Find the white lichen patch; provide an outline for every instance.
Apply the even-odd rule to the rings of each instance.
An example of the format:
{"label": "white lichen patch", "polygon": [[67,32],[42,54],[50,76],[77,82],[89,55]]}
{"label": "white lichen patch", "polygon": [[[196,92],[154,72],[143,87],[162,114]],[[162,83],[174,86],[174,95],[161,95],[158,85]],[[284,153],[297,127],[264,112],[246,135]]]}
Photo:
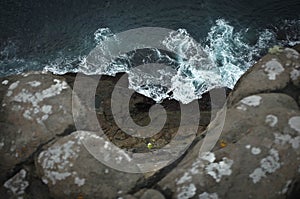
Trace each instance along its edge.
{"label": "white lichen patch", "polygon": [[188,182],[192,180],[192,176],[188,173],[190,172],[185,172],[183,176],[178,180],[177,180],[176,184],[178,185],[182,184],[186,182]]}
{"label": "white lichen patch", "polygon": [[[70,176],[73,176],[75,181],[80,184],[84,183],[84,180],[79,178],[76,173],[72,175],[71,171],[70,173],[70,169],[73,165],[73,162],[77,159],[78,155],[78,152],[80,152],[80,142],[77,142],[70,140],[65,143],[60,145],[57,144],[52,146],[45,151],[41,152],[38,158],[38,162],[41,166],[43,169],[44,174],[42,178],[43,182],[46,184],[48,184],[50,180],[53,185],[58,181],[64,180],[65,179]],[[77,181],[76,177],[78,177]]]}
{"label": "white lichen patch", "polygon": [[195,185],[191,183],[192,184],[190,184],[187,186],[178,187],[177,190],[178,193],[177,198],[180,199],[188,199],[193,197],[196,193],[196,189]]}
{"label": "white lichen patch", "polygon": [[240,105],[235,108],[239,110],[246,111],[247,109],[247,107],[243,104]]}
{"label": "white lichen patch", "polygon": [[266,174],[270,174],[275,172],[276,170],[280,168],[279,157],[278,151],[274,149],[271,149],[268,156],[264,158],[260,161],[260,167],[255,169],[249,176],[251,178],[252,178],[253,183],[257,183],[258,182],[264,177],[266,177]]}
{"label": "white lichen patch", "polygon": [[199,199],[218,199],[219,198],[217,194],[218,193],[211,193],[203,192],[203,193],[199,195]]}
{"label": "white lichen patch", "polygon": [[[59,95],[63,90],[68,88],[67,84],[65,81],[57,80],[59,79],[55,79],[53,80],[55,84],[52,85],[48,88],[39,92],[31,92],[28,90],[24,88],[18,93],[13,96],[12,97],[11,101],[17,102],[21,104],[17,105],[16,104],[14,110],[20,112],[18,111],[23,111],[23,117],[29,120],[34,120],[34,119],[39,123],[41,123],[49,118],[49,116],[52,112],[52,106],[50,105],[40,105],[41,102],[46,99],[52,97]],[[31,82],[27,82],[31,84],[29,85],[35,87],[40,85],[40,82],[34,81]],[[12,87],[15,88],[17,83],[18,82],[14,82],[10,87],[14,84],[16,84]],[[10,96],[11,94],[12,96],[12,90],[11,92]]]}
{"label": "white lichen patch", "polygon": [[293,69],[290,73],[290,78],[294,81],[298,80],[300,75],[300,71],[296,69]]}
{"label": "white lichen patch", "polygon": [[275,59],[271,59],[273,60],[268,61],[266,64],[262,65],[262,69],[263,67],[265,72],[266,72],[269,79],[270,80],[276,80],[276,76],[277,76],[283,72],[284,70],[284,69],[280,62],[279,62]]}
{"label": "white lichen patch", "polygon": [[245,147],[246,149],[250,149],[251,147],[251,145],[246,145]]}
{"label": "white lichen patch", "polygon": [[276,171],[276,170],[280,168],[279,157],[278,151],[274,149],[271,149],[269,152],[270,155],[265,158],[261,160],[261,168],[262,168],[268,173],[272,173]]}
{"label": "white lichen patch", "polygon": [[294,59],[298,59],[299,57],[299,53],[295,50],[291,48],[285,48],[284,51],[286,53],[286,57],[289,59],[293,58]]}
{"label": "white lichen patch", "polygon": [[262,97],[257,95],[251,95],[253,96],[249,96],[244,98],[240,101],[242,104],[248,105],[246,106],[251,106],[255,107],[260,105],[260,100],[261,102]]}
{"label": "white lichen patch", "polygon": [[291,117],[288,122],[289,126],[293,129],[299,133],[300,133],[300,116],[293,116],[295,117]]}
{"label": "white lichen patch", "polygon": [[276,144],[285,145],[287,142],[288,144],[291,139],[291,135],[287,134],[275,133],[274,132],[275,139],[274,143],[275,142]]}
{"label": "white lichen patch", "polygon": [[201,156],[202,161],[203,160],[205,160],[209,162],[210,163],[214,162],[216,158],[214,153],[210,152],[207,152],[205,153]]}
{"label": "white lichen patch", "polygon": [[84,178],[80,179],[80,178],[76,176],[74,180],[74,183],[79,186],[79,187],[84,185],[85,183],[85,179]]}
{"label": "white lichen patch", "polygon": [[189,182],[191,182],[194,175],[199,173],[199,168],[203,168],[205,166],[203,162],[203,161],[211,163],[216,159],[214,153],[208,152],[201,154],[193,163],[191,167],[192,168],[187,169],[187,170],[180,179],[176,180],[176,184],[178,185],[183,184]]}
{"label": "white lichen patch", "polygon": [[253,183],[256,183],[260,181],[261,179],[262,178],[266,176],[265,173],[266,175],[265,170],[264,172],[262,168],[257,168],[248,176],[251,178],[252,178]]}
{"label": "white lichen patch", "polygon": [[232,172],[231,167],[233,164],[233,160],[231,160],[225,157],[221,161],[217,162],[215,162],[216,158],[214,153],[210,152],[206,152],[206,153],[201,154],[192,165],[192,167],[186,171],[183,175],[176,183],[177,185],[182,184],[189,182],[191,182],[194,175],[199,173],[199,168],[202,168],[209,175],[213,177],[216,181],[216,182],[220,182],[222,176],[227,176],[231,175]]}
{"label": "white lichen patch", "polygon": [[45,99],[48,98],[53,97],[60,94],[63,90],[68,88],[67,84],[65,81],[61,81],[56,79],[54,79],[55,84],[46,89],[41,92],[36,92],[32,93],[25,89],[22,89],[22,91],[13,97],[13,101],[19,102],[22,103],[30,103],[34,107],[36,106]]}
{"label": "white lichen patch", "polygon": [[4,183],[4,187],[10,190],[12,194],[18,198],[18,199],[24,198],[21,196],[25,193],[25,189],[29,186],[29,182],[25,180],[27,174],[25,170],[23,169],[14,176]]}
{"label": "white lichen patch", "polygon": [[275,126],[278,122],[278,118],[274,115],[270,115],[272,114],[266,116],[265,123],[269,125],[271,127],[275,127]]}
{"label": "white lichen patch", "polygon": [[13,89],[14,91],[15,87],[16,89],[19,83],[19,81],[15,81],[17,82],[12,83],[9,87],[6,95],[9,97],[13,94]]}
{"label": "white lichen patch", "polygon": [[291,139],[289,142],[291,144],[292,148],[297,149],[299,148],[300,144],[300,136],[296,136],[296,137]]}
{"label": "white lichen patch", "polygon": [[261,153],[261,149],[257,147],[253,147],[251,150],[251,152],[253,155],[257,155]]}
{"label": "white lichen patch", "polygon": [[23,113],[23,117],[29,120],[30,120],[34,119],[31,117],[31,112],[29,110],[25,110]]}
{"label": "white lichen patch", "polygon": [[2,85],[6,85],[10,82],[7,80],[3,80],[2,83]]}
{"label": "white lichen patch", "polygon": [[25,109],[19,105],[14,105],[11,110],[14,111],[20,111]]}
{"label": "white lichen patch", "polygon": [[37,81],[32,81],[25,83],[29,85],[32,87],[37,87],[41,85],[41,82]]}
{"label": "white lichen patch", "polygon": [[216,180],[216,182],[220,182],[222,177],[223,176],[227,176],[231,175],[232,172],[231,167],[233,164],[233,160],[229,159],[225,157],[222,158],[222,161],[218,162],[214,162],[215,160],[215,156],[213,153],[209,152],[200,158],[203,160],[207,161],[208,163],[205,167],[205,172]]}
{"label": "white lichen patch", "polygon": [[228,159],[225,157],[224,156],[223,160],[217,163],[212,163],[210,164],[205,168],[208,175],[212,176],[216,181],[216,182],[220,182],[222,176],[227,176],[231,175],[232,171],[231,169],[230,169],[233,163],[233,160]]}
{"label": "white lichen patch", "polygon": [[17,81],[13,83],[9,86],[10,87],[7,89],[11,90],[15,90],[13,89],[17,88],[18,84],[19,86],[20,81]]}
{"label": "white lichen patch", "polygon": [[[202,160],[198,158],[197,157],[196,161],[194,161],[191,168],[186,171],[182,177],[178,180],[176,180],[176,184],[178,185],[183,184],[189,182],[191,182],[194,175],[199,173],[199,167],[203,167]],[[214,158],[214,153],[213,156]]]}
{"label": "white lichen patch", "polygon": [[43,105],[41,109],[42,112],[46,114],[51,114],[52,112],[52,106],[50,105]]}

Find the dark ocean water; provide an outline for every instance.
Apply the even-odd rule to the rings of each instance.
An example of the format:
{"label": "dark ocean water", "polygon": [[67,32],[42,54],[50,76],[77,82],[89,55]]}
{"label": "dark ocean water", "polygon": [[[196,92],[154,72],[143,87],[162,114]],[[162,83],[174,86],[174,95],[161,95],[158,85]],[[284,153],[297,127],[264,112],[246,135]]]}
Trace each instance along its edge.
{"label": "dark ocean water", "polygon": [[[97,0],[90,1],[68,0],[46,0],[42,1],[34,0],[23,1],[17,0],[1,0],[0,5],[0,76],[5,76],[31,70],[47,70],[57,73],[74,72],[79,71],[78,66],[95,46],[106,36],[102,30],[107,30],[115,34],[131,29],[143,27],[161,27],[174,30],[183,29],[204,48],[218,68],[224,68],[227,72],[222,75],[226,80],[221,83],[226,86],[232,87],[240,75],[271,47],[275,44],[284,45],[294,45],[300,41],[300,0],[215,0],[181,1],[177,0],[167,1],[150,0],[146,1],[136,0],[109,0],[105,1]],[[193,80],[193,86],[200,82]],[[189,69],[189,73],[193,74],[194,69]],[[233,77],[234,73],[238,74]]]}

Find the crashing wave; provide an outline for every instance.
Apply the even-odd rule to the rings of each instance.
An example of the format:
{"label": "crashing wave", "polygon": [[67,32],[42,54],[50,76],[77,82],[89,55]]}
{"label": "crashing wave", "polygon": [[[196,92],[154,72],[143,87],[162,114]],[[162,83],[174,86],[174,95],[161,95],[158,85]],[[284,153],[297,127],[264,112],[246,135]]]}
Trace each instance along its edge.
{"label": "crashing wave", "polygon": [[[199,43],[191,37],[186,30],[180,29],[176,31],[160,28],[145,28],[135,29],[118,34],[114,34],[107,28],[97,30],[95,34],[95,38],[98,45],[87,57],[85,64],[81,65],[80,71],[89,74],[102,74],[114,76],[116,73],[125,72],[129,74],[129,88],[133,89],[138,92],[159,102],[167,98],[171,98],[180,101],[185,104],[197,99],[201,98],[202,94],[216,87],[225,87],[232,88],[243,73],[251,66],[262,50],[267,48],[274,39],[274,34],[269,31],[262,32],[254,45],[250,45],[243,41],[243,36],[242,32],[235,32],[233,27],[228,24],[225,20],[220,19],[216,21],[216,25],[212,27],[206,40],[206,45]],[[157,65],[151,59],[142,61],[139,65],[135,63],[134,56],[138,49],[145,49],[149,48],[160,58],[155,60]],[[173,63],[173,67],[162,66],[159,60],[167,60],[168,65]],[[166,51],[174,53],[177,55],[175,59],[166,54],[161,53],[161,51]]]}
{"label": "crashing wave", "polygon": [[[63,54],[57,54],[46,57],[20,57],[18,53],[18,44],[10,43],[0,46],[0,76],[15,74],[30,70],[39,70],[43,69],[58,74],[64,74],[70,72],[80,72],[93,75],[102,74],[113,76],[121,72],[128,72],[129,87],[134,90],[159,102],[167,98],[171,98],[186,103],[199,98],[204,93],[215,87],[225,87],[232,88],[243,73],[274,44],[291,45],[299,43],[300,39],[299,31],[300,25],[300,20],[288,20],[280,23],[275,27],[261,31],[249,29],[242,29],[238,31],[225,20],[219,18],[211,28],[205,40],[198,42],[190,36],[185,29],[172,30],[161,28],[140,28],[145,31],[138,35],[134,34],[136,29],[115,34],[108,28],[100,28],[94,33],[95,47],[89,55]],[[146,31],[153,33],[150,37]]]}

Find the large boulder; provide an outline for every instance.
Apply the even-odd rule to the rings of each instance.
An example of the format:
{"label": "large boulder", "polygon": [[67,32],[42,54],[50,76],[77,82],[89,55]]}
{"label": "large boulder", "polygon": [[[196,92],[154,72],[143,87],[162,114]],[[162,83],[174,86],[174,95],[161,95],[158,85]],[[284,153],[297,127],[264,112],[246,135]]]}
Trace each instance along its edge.
{"label": "large boulder", "polygon": [[241,77],[238,82],[235,86],[229,97],[228,104],[230,106],[245,97],[253,94],[271,92],[281,92],[286,93],[296,98],[296,102],[300,103],[299,102],[299,94],[300,82],[299,78],[300,74],[300,65],[299,61],[300,57],[299,53],[295,50],[290,48],[280,48],[276,47],[278,48],[271,49],[269,54],[268,54],[262,58]]}
{"label": "large boulder", "polygon": [[[73,129],[72,102],[72,91],[63,77],[55,76],[51,74],[31,73],[3,78],[1,82],[1,98],[0,115],[0,154],[1,158],[0,167],[0,182],[4,181],[6,177],[10,175],[16,165],[24,162],[36,152],[39,147],[53,139],[58,135],[62,134],[69,130]],[[75,102],[79,104],[79,101]]]}
{"label": "large boulder", "polygon": [[[50,193],[53,198],[76,198],[80,196],[84,198],[115,198],[128,192],[135,186],[138,179],[142,177],[142,174],[134,174],[122,172],[109,167],[105,165],[92,156],[83,144],[82,140],[92,138],[92,140],[97,140],[96,143],[103,141],[104,142],[102,138],[91,132],[82,131],[78,131],[59,140],[52,145],[41,152],[37,157],[35,162],[36,164],[38,174],[44,183],[48,185]],[[106,157],[109,158],[117,158],[120,160],[117,164],[123,164],[125,168],[127,163],[125,155],[122,153],[117,153],[119,157]],[[107,150],[107,156],[109,153]]]}
{"label": "large boulder", "polygon": [[[179,164],[167,175],[155,187],[163,192],[165,196],[172,198],[277,198],[297,198],[299,194],[300,170],[300,121],[299,100],[300,90],[299,86],[300,76],[300,57],[297,51],[287,48],[283,49],[277,48],[276,52],[272,50],[248,71],[240,80],[229,97],[227,109],[221,110],[205,131],[206,139],[200,139]],[[220,130],[220,135],[216,132]]]}

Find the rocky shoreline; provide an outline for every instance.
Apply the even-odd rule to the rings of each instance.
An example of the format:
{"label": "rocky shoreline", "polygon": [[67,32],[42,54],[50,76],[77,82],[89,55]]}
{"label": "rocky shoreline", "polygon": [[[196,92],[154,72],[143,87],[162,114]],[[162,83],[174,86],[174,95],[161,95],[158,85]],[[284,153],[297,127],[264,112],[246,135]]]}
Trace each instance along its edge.
{"label": "rocky shoreline", "polygon": [[[110,143],[133,154],[152,153],[171,142],[178,130],[180,123],[180,104],[173,100],[165,100],[161,105],[166,109],[167,117],[165,125],[161,131],[151,137],[141,138],[130,136],[121,130],[116,123],[111,108],[111,95],[117,82],[124,73],[115,77],[101,76],[101,85],[96,90],[94,107],[90,107],[83,101],[80,93],[75,93],[73,88],[76,75],[70,74],[59,76],[47,73],[35,72],[0,78],[0,158],[0,194],[5,198],[165,198],[291,198],[295,198],[300,195],[300,61],[300,45],[293,49],[275,47],[246,72],[229,94],[226,107],[213,116],[214,120],[211,122],[211,109],[208,95],[199,100],[201,116],[197,132],[193,132],[191,126],[184,127],[185,135],[180,137],[175,142],[179,145],[186,142],[192,143],[183,155],[174,162],[160,171],[144,173],[128,173],[115,170],[99,162],[83,145],[81,140],[93,136],[93,129],[87,128],[77,129],[73,119],[78,114],[83,121],[95,110],[97,119]],[[135,92],[131,98],[129,108],[133,121],[140,125],[147,125],[150,121],[148,112],[154,101]],[[210,136],[221,127],[221,132],[216,143],[206,145],[209,152],[199,153],[204,142],[209,143]],[[165,151],[167,155],[171,155],[171,149]],[[190,119],[198,117],[189,114]],[[88,91],[90,85],[84,85]],[[101,139],[95,136],[94,140]],[[157,154],[158,159],[161,154]]]}

